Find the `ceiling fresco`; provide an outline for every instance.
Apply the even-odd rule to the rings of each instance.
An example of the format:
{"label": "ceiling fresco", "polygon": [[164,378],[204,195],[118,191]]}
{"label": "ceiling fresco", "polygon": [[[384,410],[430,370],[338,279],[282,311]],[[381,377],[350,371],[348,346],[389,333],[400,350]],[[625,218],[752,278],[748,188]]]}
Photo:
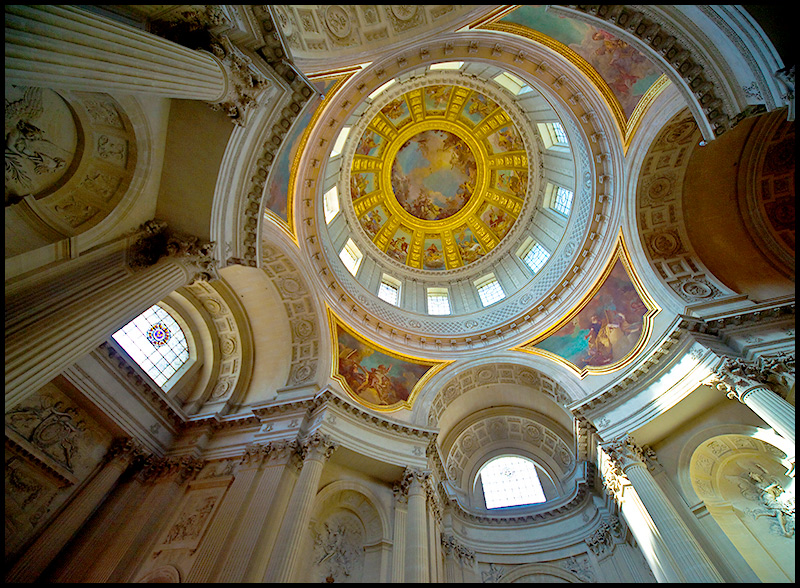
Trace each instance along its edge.
{"label": "ceiling fresco", "polygon": [[514,224],[522,209],[526,195],[529,156],[518,131],[505,109],[478,91],[455,85],[437,84],[414,89],[396,98],[377,112],[359,139],[351,167],[350,194],[355,213],[363,229],[376,246],[390,257],[413,268],[435,271],[457,268],[474,262],[496,247]]}
{"label": "ceiling fresco", "polygon": [[644,289],[634,271],[623,240],[620,235],[617,247],[599,281],[578,306],[555,326],[532,341],[520,346],[517,350],[544,356],[566,365],[581,376],[604,373],[616,370],[626,365],[647,342],[654,317],[660,309]]}
{"label": "ceiling fresco", "polygon": [[638,116],[662,90],[667,83],[667,79],[659,67],[637,49],[604,30],[577,19],[554,12],[544,5],[524,5],[504,10],[479,24],[479,28],[502,31],[524,37],[552,48],[584,70],[605,97],[612,110],[616,113],[623,135],[629,136],[636,125]]}
{"label": "ceiling fresco", "polygon": [[426,360],[397,353],[383,348],[370,341],[345,325],[329,309],[329,325],[333,340],[334,357],[332,364],[332,375],[354,399],[361,404],[377,410],[391,411],[411,407],[415,394],[429,378],[452,362]]}

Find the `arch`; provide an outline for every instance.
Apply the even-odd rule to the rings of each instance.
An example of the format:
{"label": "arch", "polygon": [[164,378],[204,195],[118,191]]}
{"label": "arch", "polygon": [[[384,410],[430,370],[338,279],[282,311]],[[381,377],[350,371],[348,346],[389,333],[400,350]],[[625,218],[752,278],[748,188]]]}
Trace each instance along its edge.
{"label": "arch", "polygon": [[171,565],[163,565],[147,573],[138,580],[137,583],[181,583],[181,576],[179,570],[175,567]]}
{"label": "arch", "polygon": [[714,435],[695,448],[689,463],[689,473],[694,490],[704,502],[709,513],[755,573],[763,582],[779,582],[794,581],[794,479],[787,476],[783,452],[775,446],[754,437],[729,433]]}
{"label": "arch", "polygon": [[381,568],[386,560],[380,553],[390,545],[388,518],[373,493],[361,483],[350,480],[339,480],[328,485],[319,492],[315,500],[309,527],[309,536],[306,551],[309,555],[309,563],[301,573],[301,578],[307,581],[346,581],[355,582],[378,581],[384,572]]}
{"label": "arch", "polygon": [[[523,364],[518,357],[494,356],[490,359],[480,359],[464,363],[458,362],[444,369],[432,379],[420,395],[415,407],[415,416],[422,417],[427,412],[427,423],[432,426],[441,425],[440,421],[450,405],[460,397],[480,386],[495,384],[512,384],[517,386],[530,388],[533,393],[539,393],[542,398],[559,407],[558,411],[566,419],[572,420],[565,407],[585,395],[577,376],[565,368],[548,360],[530,355]],[[444,429],[441,434],[447,434]]]}
{"label": "arch", "polygon": [[586,581],[573,573],[551,563],[533,563],[519,566],[501,577],[499,583],[536,582],[554,582],[577,583],[583,583]]}
{"label": "arch", "polygon": [[329,484],[319,491],[316,497],[312,519],[317,517],[326,507],[335,506],[347,508],[351,510],[366,522],[377,520],[380,524],[380,533],[372,534],[368,536],[370,543],[390,540],[391,535],[390,530],[389,516],[381,506],[381,502],[375,494],[366,485],[354,480],[340,480]]}

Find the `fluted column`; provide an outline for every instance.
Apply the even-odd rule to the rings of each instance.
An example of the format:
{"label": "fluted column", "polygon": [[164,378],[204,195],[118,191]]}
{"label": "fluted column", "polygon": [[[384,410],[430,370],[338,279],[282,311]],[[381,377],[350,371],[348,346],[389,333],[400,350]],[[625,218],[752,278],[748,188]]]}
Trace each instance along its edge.
{"label": "fluted column", "polygon": [[[198,244],[197,239],[184,236],[167,236],[165,225],[156,223],[149,229],[144,229],[130,247],[126,265],[117,265],[106,269],[109,280],[93,279],[82,289],[79,283],[63,298],[57,290],[48,295],[47,304],[42,304],[40,292],[35,289],[17,296],[14,302],[16,308],[24,308],[26,299],[42,308],[35,316],[26,316],[18,321],[6,315],[5,401],[7,409],[22,401],[78,359],[97,347],[125,324],[178,288],[197,279],[208,279],[216,275],[210,253],[214,244]],[[152,251],[153,241],[157,244],[158,251]]]}
{"label": "fluted column", "polygon": [[140,452],[138,445],[127,439],[113,444],[107,454],[105,463],[97,473],[50,523],[23,555],[6,576],[6,582],[34,582],[87,520],[115,485],[117,481],[133,460]]}
{"label": "fluted column", "polygon": [[229,80],[219,60],[209,53],[187,48],[149,33],[72,6],[41,5],[5,5],[5,75],[7,84],[38,86],[95,92],[147,93],[172,98],[191,99],[218,102],[228,93]]}
{"label": "fluted column", "polygon": [[639,448],[629,437],[602,446],[606,453],[621,469],[632,485],[638,497],[654,524],[672,558],[677,566],[677,572],[684,577],[680,581],[691,582],[723,582],[722,578],[716,570],[665,494],[649,471],[645,461],[645,452],[651,450]]}
{"label": "fluted column", "polygon": [[392,568],[391,583],[401,583],[405,582],[406,540],[407,506],[408,502],[407,487],[401,482],[394,485],[393,490],[395,500],[394,503],[394,524],[392,558]]}
{"label": "fluted column", "polygon": [[252,497],[247,504],[237,527],[235,536],[231,537],[229,548],[215,575],[215,581],[225,583],[238,583],[246,581],[246,574],[259,545],[262,535],[269,535],[274,538],[275,533],[270,533],[265,527],[271,524],[268,516],[275,497],[277,488],[284,470],[284,465],[290,453],[296,450],[296,442],[276,441],[260,448],[261,466]]}
{"label": "fluted column", "polygon": [[418,470],[406,469],[404,476],[404,482],[407,487],[408,503],[406,553],[406,576],[405,581],[411,583],[421,583],[429,581],[427,538],[426,493],[425,487],[430,474]]}
{"label": "fluted column", "polygon": [[296,573],[303,536],[309,526],[312,509],[324,465],[337,446],[332,440],[323,435],[315,434],[301,443],[301,453],[303,457],[302,469],[289,502],[279,534],[276,546],[269,563],[265,581],[270,582],[293,582]]}
{"label": "fluted column", "polygon": [[746,405],[781,436],[795,445],[795,408],[770,388],[767,384],[771,370],[768,364],[761,362],[748,363],[740,359],[726,359],[716,371],[712,383],[726,392],[729,398],[738,400]]}
{"label": "fluted column", "polygon": [[164,522],[163,512],[171,512],[180,496],[183,485],[203,467],[203,462],[191,457],[180,458],[151,458],[140,474],[142,482],[150,489],[138,505],[131,505],[131,513],[125,524],[99,555],[84,578],[82,582],[95,583],[124,582],[128,573],[134,568],[136,560],[142,558],[141,547],[146,545]]}
{"label": "fluted column", "polygon": [[248,447],[241,459],[241,463],[225,495],[224,499],[207,531],[204,535],[202,542],[198,549],[191,568],[185,579],[186,583],[207,583],[219,563],[219,559],[224,550],[239,514],[247,500],[256,476],[260,459],[253,447]]}

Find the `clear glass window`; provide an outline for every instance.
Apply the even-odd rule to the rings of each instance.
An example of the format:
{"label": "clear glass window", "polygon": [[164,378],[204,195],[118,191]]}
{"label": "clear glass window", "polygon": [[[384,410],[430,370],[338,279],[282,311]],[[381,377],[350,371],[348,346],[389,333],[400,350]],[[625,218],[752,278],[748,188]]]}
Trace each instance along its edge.
{"label": "clear glass window", "polygon": [[552,123],[551,127],[554,138],[554,143],[557,145],[568,146],[568,139],[563,127],[561,123],[557,123]]}
{"label": "clear glass window", "polygon": [[338,194],[338,187],[335,185],[325,193],[323,199],[324,212],[326,223],[328,225],[340,210]]}
{"label": "clear glass window", "polygon": [[428,313],[432,315],[450,315],[450,309],[448,293],[445,289],[435,288],[429,288],[427,292]]}
{"label": "clear glass window", "polygon": [[573,192],[562,187],[557,187],[552,203],[552,208],[558,212],[565,216],[569,216],[573,199]]}
{"label": "clear glass window", "polygon": [[535,243],[526,253],[522,258],[526,265],[532,270],[534,274],[539,272],[548,260],[550,255],[548,251],[538,243]]}
{"label": "clear glass window", "polygon": [[400,287],[398,282],[388,276],[384,275],[382,278],[379,288],[378,295],[381,299],[391,304],[396,305],[398,304]]}
{"label": "clear glass window", "polygon": [[541,503],[546,501],[535,465],[531,460],[517,456],[502,456],[493,459],[486,463],[479,473],[483,488],[485,502],[487,509]]}
{"label": "clear glass window", "polygon": [[160,306],[154,305],[112,335],[114,339],[143,370],[166,392],[177,381],[172,378],[189,359],[189,348],[184,332],[173,317]]}
{"label": "clear glass window", "polygon": [[504,298],[505,294],[500,284],[494,276],[492,274],[476,285],[481,301],[484,307],[488,306]]}
{"label": "clear glass window", "polygon": [[340,258],[347,269],[354,276],[356,275],[361,262],[364,256],[350,238],[340,253]]}

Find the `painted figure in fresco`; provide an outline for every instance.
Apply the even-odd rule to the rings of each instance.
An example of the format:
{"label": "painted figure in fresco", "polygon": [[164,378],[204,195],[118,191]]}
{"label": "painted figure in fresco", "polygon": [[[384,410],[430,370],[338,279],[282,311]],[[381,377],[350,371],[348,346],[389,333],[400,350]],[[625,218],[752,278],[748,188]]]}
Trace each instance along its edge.
{"label": "painted figure in fresco", "polygon": [[490,114],[497,106],[495,103],[489,100],[483,95],[475,93],[471,98],[468,111],[470,115],[478,113],[484,118]]}
{"label": "painted figure in fresco", "polygon": [[487,209],[488,217],[484,215],[484,220],[496,235],[501,238],[504,237],[510,228],[513,221],[508,217],[504,211],[495,208]]}
{"label": "painted figure in fresco", "polygon": [[377,399],[377,404],[388,405],[397,402],[393,384],[388,374],[391,368],[381,363],[377,368],[371,368],[366,374],[366,380],[355,392],[362,397],[369,398],[372,396]]}
{"label": "painted figure in fresco", "polygon": [[375,141],[374,134],[369,131],[363,138],[359,145],[357,150],[357,154],[364,155],[369,155],[371,150],[379,146],[379,143]]}
{"label": "painted figure in fresco", "polygon": [[522,150],[522,142],[512,127],[506,127],[497,132],[499,147],[505,151]]}
{"label": "painted figure in fresco", "polygon": [[456,239],[460,249],[462,259],[465,264],[471,263],[482,257],[485,254],[481,245],[470,232],[468,237],[465,230],[456,236]]}
{"label": "painted figure in fresco", "polygon": [[405,102],[402,97],[394,100],[383,108],[381,112],[391,119],[394,120],[402,116],[406,111],[404,107]]}
{"label": "painted figure in fresco", "polygon": [[371,238],[374,238],[377,234],[382,226],[383,220],[378,210],[372,210],[360,218],[363,229],[369,234]]}
{"label": "painted figure in fresco", "polygon": [[396,260],[404,263],[406,261],[409,244],[408,243],[405,236],[391,239],[388,246],[386,252],[389,256]]}
{"label": "painted figure in fresco", "polygon": [[434,103],[436,109],[440,107],[448,100],[450,92],[450,87],[446,86],[432,86],[426,88],[426,95],[429,100]]}
{"label": "painted figure in fresco", "polygon": [[368,186],[366,176],[363,174],[356,174],[351,177],[351,194],[353,201],[359,198],[367,193]]}
{"label": "painted figure in fresco", "polygon": [[441,252],[438,248],[435,243],[431,243],[429,247],[425,251],[425,256],[424,258],[425,266],[429,268],[440,268],[444,266],[444,260]]}

